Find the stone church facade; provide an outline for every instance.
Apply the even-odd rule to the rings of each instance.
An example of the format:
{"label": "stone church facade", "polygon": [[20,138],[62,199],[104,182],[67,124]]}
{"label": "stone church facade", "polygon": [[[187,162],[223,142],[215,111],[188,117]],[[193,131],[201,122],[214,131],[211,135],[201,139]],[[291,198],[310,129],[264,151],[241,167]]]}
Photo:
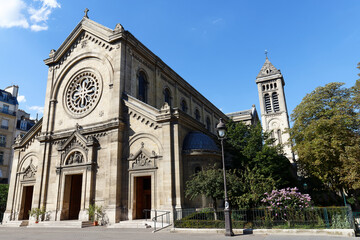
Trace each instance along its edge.
{"label": "stone church facade", "polygon": [[[107,224],[114,224],[122,220],[143,219],[145,209],[164,210],[173,213],[176,209],[206,207],[210,205],[209,199],[201,198],[191,201],[184,197],[185,184],[191,175],[211,165],[221,162],[221,154],[217,145],[216,126],[220,118],[247,122],[252,125],[258,121],[255,105],[251,110],[237,112],[227,115],[223,113],[119,24],[112,30],[91,20],[86,15],[57,50],[51,50],[48,59],[44,60],[49,69],[43,118],[22,138],[17,138],[14,146],[14,156],[6,211],[3,220],[3,224],[29,219],[29,209],[45,207],[47,221],[78,220],[87,221],[89,204],[95,204],[103,207]],[[264,83],[273,77],[259,75],[257,79],[260,94]],[[267,121],[264,110],[267,105],[260,96],[260,102],[263,124]],[[275,78],[278,88],[283,88],[283,78],[279,72]],[[284,97],[283,92],[279,91],[279,96]]]}
{"label": "stone church facade", "polygon": [[108,224],[118,223],[120,220],[144,218],[144,209],[166,210],[172,212],[176,209],[187,207],[198,207],[209,206],[205,198],[194,201],[187,200],[184,195],[185,183],[189,176],[209,165],[221,161],[221,155],[216,144],[216,125],[220,118],[228,118],[217,108],[118,23],[114,29],[107,28],[89,19],[85,16],[57,50],[51,50],[49,57],[44,63],[49,66],[43,118],[22,138],[17,139],[14,148],[13,172],[10,182],[8,201],[3,223],[29,219],[29,209],[45,207],[48,221],[58,221],[75,219],[88,221],[87,207],[92,204],[103,206]]}

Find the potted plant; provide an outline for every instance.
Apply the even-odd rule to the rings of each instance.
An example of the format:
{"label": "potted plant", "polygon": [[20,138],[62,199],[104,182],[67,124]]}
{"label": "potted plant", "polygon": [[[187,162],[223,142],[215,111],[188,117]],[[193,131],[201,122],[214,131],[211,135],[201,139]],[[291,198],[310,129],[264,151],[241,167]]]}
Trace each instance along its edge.
{"label": "potted plant", "polygon": [[89,215],[89,220],[92,221],[94,226],[97,226],[98,224],[98,220],[103,214],[102,206],[98,206],[95,204],[90,204],[88,209],[87,210],[87,211]]}
{"label": "potted plant", "polygon": [[41,208],[33,208],[29,211],[29,215],[35,218],[35,223],[38,223],[39,221],[39,217],[45,214],[45,208],[43,207]]}

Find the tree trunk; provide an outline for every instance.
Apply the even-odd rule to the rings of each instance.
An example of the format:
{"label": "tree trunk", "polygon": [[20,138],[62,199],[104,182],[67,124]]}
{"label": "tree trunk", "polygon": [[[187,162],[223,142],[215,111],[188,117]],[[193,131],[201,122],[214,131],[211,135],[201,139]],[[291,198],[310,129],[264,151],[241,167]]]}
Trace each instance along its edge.
{"label": "tree trunk", "polygon": [[217,203],[216,198],[212,198],[213,202],[214,216],[214,220],[217,220],[218,219],[217,214]]}

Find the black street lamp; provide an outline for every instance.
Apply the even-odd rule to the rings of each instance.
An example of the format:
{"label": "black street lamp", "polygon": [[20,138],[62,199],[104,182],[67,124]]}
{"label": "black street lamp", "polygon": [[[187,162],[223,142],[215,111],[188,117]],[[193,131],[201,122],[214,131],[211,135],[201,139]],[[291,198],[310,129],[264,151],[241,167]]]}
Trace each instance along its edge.
{"label": "black street lamp", "polygon": [[222,118],[220,118],[216,128],[217,128],[217,131],[220,142],[221,140],[222,157],[223,171],[224,185],[225,205],[224,209],[225,227],[225,236],[234,236],[233,230],[232,229],[232,225],[230,213],[231,211],[227,193],[226,174],[225,166],[224,153],[223,140],[225,139],[226,133],[226,126]]}

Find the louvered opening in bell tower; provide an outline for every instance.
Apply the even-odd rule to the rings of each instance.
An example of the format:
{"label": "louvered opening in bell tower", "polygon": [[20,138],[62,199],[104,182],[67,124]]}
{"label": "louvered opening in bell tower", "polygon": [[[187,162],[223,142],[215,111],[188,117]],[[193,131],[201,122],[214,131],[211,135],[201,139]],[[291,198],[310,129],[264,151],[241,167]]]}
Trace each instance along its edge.
{"label": "louvered opening in bell tower", "polygon": [[278,95],[275,91],[272,95],[272,99],[273,103],[274,112],[279,112],[280,110],[279,104]]}
{"label": "louvered opening in bell tower", "polygon": [[266,113],[268,113],[272,112],[271,101],[270,103],[270,98],[269,94],[265,94],[264,96],[265,106]]}

